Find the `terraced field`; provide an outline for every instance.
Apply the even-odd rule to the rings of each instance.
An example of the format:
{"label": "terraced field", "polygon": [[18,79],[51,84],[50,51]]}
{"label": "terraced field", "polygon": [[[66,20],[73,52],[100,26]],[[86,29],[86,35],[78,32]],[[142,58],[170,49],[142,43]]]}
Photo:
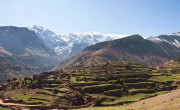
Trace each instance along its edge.
{"label": "terraced field", "polygon": [[159,70],[163,71],[164,70],[169,71],[167,72],[172,74],[174,75],[165,79],[167,80],[173,80],[171,79],[175,78],[177,79],[173,81],[176,81],[173,83],[178,84],[178,87],[176,87],[180,89],[180,77],[179,79],[180,75],[180,58],[178,59],[169,61],[169,62],[164,63],[164,64],[159,66],[158,69]]}
{"label": "terraced field", "polygon": [[[165,94],[160,95],[146,99],[133,103],[126,105],[117,106],[103,107],[92,107],[79,109],[77,110],[175,110],[179,110],[180,106],[180,89],[176,89],[178,90],[174,90]],[[75,110],[76,110],[78,109],[74,109]]]}
{"label": "terraced field", "polygon": [[[60,70],[42,73],[38,75],[35,75],[31,78],[26,78],[18,80],[14,79],[9,81],[8,85],[2,89],[1,93],[1,97],[4,101],[32,105],[36,105],[36,108],[40,107],[59,108],[67,108],[65,109],[74,108],[80,108],[92,106],[107,106],[120,105],[137,101],[146,98],[166,93],[168,90],[176,89],[177,84],[172,83],[175,81],[180,78],[180,77],[173,74],[165,70],[157,70],[153,68],[148,68],[141,65],[135,63],[125,62],[112,62],[108,63],[100,64],[97,65],[95,64],[87,66],[80,66],[72,69],[64,70]],[[35,108],[34,106],[30,107],[27,108]]]}

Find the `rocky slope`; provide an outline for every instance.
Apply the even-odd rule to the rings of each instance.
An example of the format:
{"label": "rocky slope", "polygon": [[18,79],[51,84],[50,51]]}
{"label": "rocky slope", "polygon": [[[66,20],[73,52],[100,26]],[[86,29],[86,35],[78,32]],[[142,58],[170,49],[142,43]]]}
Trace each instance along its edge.
{"label": "rocky slope", "polygon": [[34,72],[33,69],[29,66],[23,63],[12,57],[8,56],[4,56],[0,55],[0,83],[5,82],[8,80],[6,79],[17,78],[18,78],[26,76],[32,76],[30,75],[35,74],[35,70]]}
{"label": "rocky slope", "polygon": [[[30,31],[26,28],[22,28],[10,26],[6,26],[4,27],[0,27],[0,48],[1,72],[1,79],[6,80],[9,78],[16,77],[25,76],[36,73],[44,71],[46,71],[53,68],[53,67],[59,63],[59,60],[58,60],[55,52],[47,47],[38,37],[34,32]],[[14,71],[14,68],[16,68],[16,66],[7,66],[8,64],[13,65],[18,65],[17,67],[21,68],[22,71],[17,71],[20,69]]]}
{"label": "rocky slope", "polygon": [[180,50],[178,47],[167,42],[161,41],[163,42],[152,42],[151,40],[147,39],[145,39],[139,35],[133,35],[120,39],[99,43],[96,44],[88,47],[83,51],[74,57],[62,63],[58,68],[70,67],[80,65],[86,65],[94,63],[99,63],[113,61],[131,61],[140,63],[145,65],[148,66],[154,67],[170,60],[180,56]]}

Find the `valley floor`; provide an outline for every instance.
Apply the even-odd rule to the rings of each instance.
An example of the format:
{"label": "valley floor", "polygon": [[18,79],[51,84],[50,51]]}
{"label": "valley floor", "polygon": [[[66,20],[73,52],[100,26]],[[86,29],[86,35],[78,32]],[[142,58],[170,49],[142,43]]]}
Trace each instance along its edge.
{"label": "valley floor", "polygon": [[164,94],[160,95],[150,98],[139,101],[125,106],[120,106],[104,107],[100,107],[84,108],[79,110],[180,110],[180,89],[176,89],[178,90],[172,90],[171,92]]}

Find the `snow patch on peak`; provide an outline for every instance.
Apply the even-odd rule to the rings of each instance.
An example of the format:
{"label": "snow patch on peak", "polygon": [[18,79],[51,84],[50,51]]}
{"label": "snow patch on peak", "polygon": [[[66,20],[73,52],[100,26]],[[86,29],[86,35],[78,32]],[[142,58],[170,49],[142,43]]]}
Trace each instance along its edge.
{"label": "snow patch on peak", "polygon": [[173,43],[172,41],[173,45],[174,45],[179,48],[180,48],[180,42],[175,39]]}
{"label": "snow patch on peak", "polygon": [[151,37],[149,38],[148,39],[148,40],[158,43],[162,42],[163,40],[157,37]]}
{"label": "snow patch on peak", "polygon": [[101,33],[93,31],[88,31],[90,32],[78,33],[72,33],[70,34],[81,36],[92,35],[90,36],[95,35],[101,35]]}
{"label": "snow patch on peak", "polygon": [[30,25],[28,28],[32,29],[36,30],[34,29],[44,30],[44,31],[48,30],[48,29],[41,26],[34,25]]}
{"label": "snow patch on peak", "polygon": [[63,34],[59,34],[55,33],[48,29],[44,28],[40,26],[32,25],[34,26],[29,26],[28,29],[35,32],[40,38],[41,39],[45,42],[48,47],[54,50],[57,54],[62,55],[67,57],[63,59],[65,59],[69,58],[75,55],[84,49],[88,46],[101,42],[106,41],[112,40],[120,38],[126,37],[129,35],[124,35],[108,34],[104,34],[97,32],[93,31],[81,33],[77,33]]}
{"label": "snow patch on peak", "polygon": [[166,35],[171,36],[173,35],[174,36],[180,36],[180,32],[176,32],[178,33],[170,33]]}
{"label": "snow patch on peak", "polygon": [[180,48],[180,32],[176,33],[174,33],[163,35],[158,36],[154,37],[151,37],[147,39],[151,41],[152,41],[156,43],[166,42],[170,44],[171,45],[173,45],[179,48]]}

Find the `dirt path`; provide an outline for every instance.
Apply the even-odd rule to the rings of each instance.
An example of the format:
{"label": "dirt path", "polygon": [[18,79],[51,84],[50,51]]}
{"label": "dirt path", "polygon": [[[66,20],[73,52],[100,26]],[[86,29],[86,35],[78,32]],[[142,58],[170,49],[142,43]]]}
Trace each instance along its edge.
{"label": "dirt path", "polygon": [[23,107],[28,107],[37,106],[35,105],[29,105],[16,103],[4,103],[2,99],[0,99],[0,105],[5,106],[10,106]]}
{"label": "dirt path", "polygon": [[174,90],[168,93],[160,95],[150,98],[146,99],[130,104],[126,106],[104,107],[96,107],[80,109],[81,110],[180,110],[180,89],[176,90]]}

